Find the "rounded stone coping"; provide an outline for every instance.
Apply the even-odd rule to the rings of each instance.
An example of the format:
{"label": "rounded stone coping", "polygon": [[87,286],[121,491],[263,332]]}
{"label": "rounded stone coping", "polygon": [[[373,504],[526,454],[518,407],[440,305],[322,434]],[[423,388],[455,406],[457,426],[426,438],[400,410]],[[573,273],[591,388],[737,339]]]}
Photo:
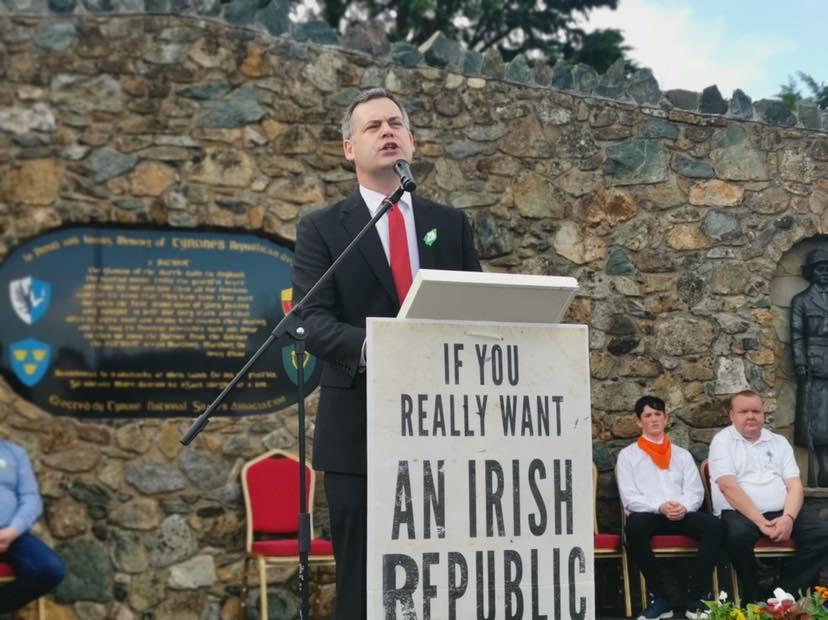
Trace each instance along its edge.
{"label": "rounded stone coping", "polygon": [[490,49],[483,53],[467,49],[438,31],[418,48],[406,43],[389,43],[380,23],[359,23],[341,36],[324,21],[317,20],[295,23],[290,20],[288,0],[272,0],[260,7],[257,0],[234,0],[224,4],[219,0],[0,0],[0,17],[21,17],[47,19],[95,16],[106,17],[167,16],[173,18],[207,20],[275,38],[286,38],[299,43],[336,48],[344,52],[357,52],[375,60],[390,62],[407,67],[428,66],[473,77],[499,80],[542,89],[569,92],[580,96],[607,99],[663,112],[686,113],[758,122],[772,126],[828,132],[828,110],[821,110],[815,103],[799,101],[794,112],[778,100],[764,99],[755,102],[740,89],[735,90],[729,100],[725,100],[716,85],[709,86],[700,93],[683,89],[661,90],[650,69],[640,69],[627,76],[623,60],[619,58],[602,76],[586,64],[572,66],[560,60],[552,68],[544,61],[532,63],[522,54],[505,63],[497,49]]}

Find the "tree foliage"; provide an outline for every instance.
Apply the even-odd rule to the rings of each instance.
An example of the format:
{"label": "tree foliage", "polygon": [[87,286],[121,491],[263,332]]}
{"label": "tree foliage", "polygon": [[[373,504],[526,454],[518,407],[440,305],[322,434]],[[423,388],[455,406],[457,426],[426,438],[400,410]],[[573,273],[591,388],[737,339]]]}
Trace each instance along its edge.
{"label": "tree foliage", "polygon": [[[798,80],[790,76],[787,84],[780,85],[780,91],[776,96],[783,101],[788,108],[795,109],[797,102],[804,101],[816,103],[823,110],[828,109],[828,86],[823,82],[819,83],[811,76],[803,72],[797,72]],[[798,82],[802,83],[810,94],[806,96],[802,95]]]}
{"label": "tree foliage", "polygon": [[384,24],[391,41],[407,41],[415,45],[423,44],[435,31],[442,31],[447,37],[463,42],[467,48],[481,52],[496,47],[507,61],[522,52],[531,58],[544,57],[553,62],[559,58],[588,64],[603,71],[626,52],[621,31],[610,29],[587,33],[577,26],[578,20],[597,8],[616,8],[619,0],[320,0],[323,19],[340,32],[350,24],[366,20],[377,20]]}

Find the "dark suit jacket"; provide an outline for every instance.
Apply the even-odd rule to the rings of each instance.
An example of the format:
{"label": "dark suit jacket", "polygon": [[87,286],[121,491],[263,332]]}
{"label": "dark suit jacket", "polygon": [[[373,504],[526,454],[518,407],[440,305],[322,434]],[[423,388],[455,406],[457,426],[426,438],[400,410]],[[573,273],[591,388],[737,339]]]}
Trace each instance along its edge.
{"label": "dark suit jacket", "polygon": [[[394,317],[400,308],[389,266],[378,234],[373,230],[366,235],[329,280],[302,311],[308,350],[322,361],[321,392],[314,436],[313,465],[318,470],[355,474],[366,474],[366,374],[358,369],[365,333],[366,317]],[[358,190],[343,201],[304,216],[298,224],[293,274],[294,304],[299,301],[370,219],[370,213]],[[421,269],[481,270],[469,224],[463,212],[414,196],[413,205]],[[433,229],[437,230],[437,240],[430,246],[425,245],[422,238]]]}

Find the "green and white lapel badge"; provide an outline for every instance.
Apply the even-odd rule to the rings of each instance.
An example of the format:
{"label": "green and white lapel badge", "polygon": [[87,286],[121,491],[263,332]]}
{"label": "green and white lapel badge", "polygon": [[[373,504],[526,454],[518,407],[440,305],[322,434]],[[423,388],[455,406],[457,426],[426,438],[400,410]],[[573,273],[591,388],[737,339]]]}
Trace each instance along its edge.
{"label": "green and white lapel badge", "polygon": [[426,246],[431,247],[437,240],[437,229],[433,228],[424,235],[423,240]]}

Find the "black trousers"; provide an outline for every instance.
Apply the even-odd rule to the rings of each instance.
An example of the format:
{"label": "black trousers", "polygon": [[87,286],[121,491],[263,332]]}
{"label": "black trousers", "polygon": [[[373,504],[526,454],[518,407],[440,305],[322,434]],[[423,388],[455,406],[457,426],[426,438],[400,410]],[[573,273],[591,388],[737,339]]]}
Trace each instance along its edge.
{"label": "black trousers", "polygon": [[365,620],[367,613],[366,599],[367,535],[367,477],[363,476],[330,472],[325,472],[325,486],[330,515],[332,540],[336,564],[336,620]]}
{"label": "black trousers", "polygon": [[[815,583],[821,568],[828,563],[828,521],[820,519],[818,515],[803,510],[794,522],[792,536],[797,546],[797,554],[787,561],[778,585],[789,593],[796,595],[798,590],[817,585],[828,585]],[[753,551],[754,545],[761,535],[759,528],[752,522],[737,511],[726,510],[721,513],[725,528],[726,543],[728,554],[739,578],[742,592],[741,597],[744,602],[758,602],[765,593],[760,592],[758,580],[757,567]],[[772,519],[782,515],[782,510],[764,513],[765,519]]]}
{"label": "black trousers", "polygon": [[657,568],[655,558],[650,545],[650,538],[654,535],[686,535],[698,541],[698,549],[689,578],[689,600],[698,600],[711,591],[712,572],[716,562],[722,539],[722,525],[719,519],[708,513],[702,512],[688,512],[681,521],[672,521],[660,513],[630,513],[627,517],[625,529],[630,556],[644,575],[651,593],[661,596],[665,596],[665,587],[661,572]]}

